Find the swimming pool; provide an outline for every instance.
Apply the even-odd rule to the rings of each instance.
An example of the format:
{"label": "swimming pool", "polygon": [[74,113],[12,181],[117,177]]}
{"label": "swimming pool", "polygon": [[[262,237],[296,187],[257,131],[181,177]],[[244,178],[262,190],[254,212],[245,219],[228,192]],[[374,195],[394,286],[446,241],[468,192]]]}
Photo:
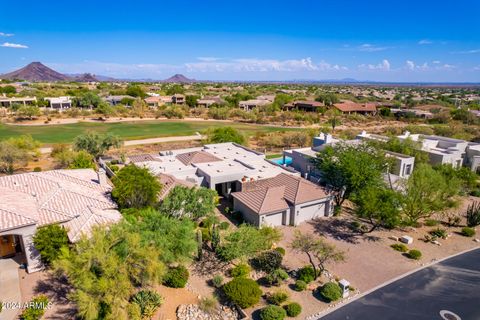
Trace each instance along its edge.
{"label": "swimming pool", "polygon": [[290,165],[292,162],[292,158],[290,157],[285,157],[285,163],[283,160],[283,156],[282,158],[272,159],[271,160],[276,163],[280,165]]}

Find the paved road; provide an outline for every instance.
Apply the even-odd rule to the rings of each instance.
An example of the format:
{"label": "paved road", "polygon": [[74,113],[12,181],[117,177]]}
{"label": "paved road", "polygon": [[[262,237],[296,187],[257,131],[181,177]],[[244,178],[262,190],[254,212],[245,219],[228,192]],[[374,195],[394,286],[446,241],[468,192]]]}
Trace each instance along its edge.
{"label": "paved road", "polygon": [[[176,136],[164,137],[152,138],[136,140],[124,140],[124,146],[142,145],[160,143],[168,142],[185,141],[192,141],[201,140],[207,137],[202,135],[198,133],[197,134],[188,136]],[[51,152],[53,148],[49,147],[44,147],[39,149],[42,154],[52,153]]]}
{"label": "paved road", "polygon": [[[466,253],[441,262],[433,266],[423,269],[373,292],[321,318],[323,320],[452,320],[480,320],[480,248]],[[441,310],[446,310],[455,313],[459,318],[439,315]]]}

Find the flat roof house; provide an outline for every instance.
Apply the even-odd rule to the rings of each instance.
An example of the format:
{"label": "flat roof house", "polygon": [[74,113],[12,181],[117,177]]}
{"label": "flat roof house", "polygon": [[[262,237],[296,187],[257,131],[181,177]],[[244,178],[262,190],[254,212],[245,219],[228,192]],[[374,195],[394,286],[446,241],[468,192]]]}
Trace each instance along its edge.
{"label": "flat roof house", "polygon": [[121,214],[116,210],[116,205],[110,198],[111,187],[107,182],[105,171],[101,170],[98,173],[91,169],[77,169],[75,170],[58,170],[27,173],[0,177],[0,257],[8,257],[17,255],[26,261],[28,272],[35,272],[42,268],[39,254],[35,248],[32,239],[38,227],[53,224],[60,224],[68,230],[68,237],[71,242],[77,242],[83,235],[88,236],[94,226],[118,222],[121,218]]}
{"label": "flat roof house", "polygon": [[0,107],[9,107],[13,104],[30,105],[31,105],[35,104],[37,100],[36,97],[15,97],[9,98],[4,96],[0,96]]}
{"label": "flat roof house", "polygon": [[325,106],[324,103],[311,100],[302,100],[298,101],[294,101],[290,103],[288,103],[284,105],[284,109],[289,110],[298,110],[306,112],[317,112],[320,108]]}
{"label": "flat roof house", "polygon": [[[280,183],[285,186],[287,191],[299,185],[301,190],[316,190],[311,188],[314,184],[308,184],[309,188],[303,189],[305,180],[299,177],[298,173],[291,169],[277,164],[265,158],[265,155],[234,143],[221,143],[217,144],[208,144],[202,147],[168,151],[162,152],[158,155],[142,155],[130,157],[129,160],[139,166],[147,167],[154,175],[167,175],[179,181],[185,181],[191,184],[216,190],[218,194],[228,199],[234,197],[234,208],[245,215],[245,219],[261,226],[261,220],[255,221],[250,219],[251,215],[248,206],[242,206],[241,193],[247,189],[252,190],[253,182],[270,181],[276,185]],[[300,212],[297,218],[290,218],[290,214],[282,220],[276,219],[277,225],[286,224],[297,224],[314,216],[329,215],[330,204],[320,206],[319,202],[325,203],[331,200],[322,192],[321,196],[314,198],[316,209],[311,212],[307,209],[301,210],[297,208]],[[270,194],[269,199],[278,198],[274,201],[284,202],[282,193]],[[301,200],[294,200],[291,205],[304,204]],[[293,176],[292,180],[284,176]]]}
{"label": "flat roof house", "polygon": [[178,104],[182,105],[185,104],[185,95],[181,94],[174,94],[172,97],[172,103],[174,104]]}
{"label": "flat roof house", "polygon": [[260,99],[249,99],[251,100],[240,101],[239,103],[239,107],[242,108],[246,111],[250,111],[257,107],[264,106],[271,104],[272,102],[268,100]]}
{"label": "flat roof house", "polygon": [[221,97],[217,96],[215,97],[206,97],[197,100],[197,106],[199,107],[203,107],[207,108],[215,104],[220,105],[224,103],[225,102]]}
{"label": "flat roof house", "polygon": [[59,97],[48,97],[44,99],[49,102],[49,108],[52,109],[61,111],[72,107],[72,101],[70,97],[66,96],[63,96]]}
{"label": "flat roof house", "polygon": [[163,96],[157,95],[159,96],[151,96],[144,99],[144,100],[147,104],[150,107],[155,108],[159,106],[165,105],[167,103],[172,103],[172,96]]}
{"label": "flat roof house", "polygon": [[128,95],[111,95],[105,97],[104,100],[105,101],[112,105],[117,105],[122,103],[122,100],[127,99],[135,100],[135,97]]}

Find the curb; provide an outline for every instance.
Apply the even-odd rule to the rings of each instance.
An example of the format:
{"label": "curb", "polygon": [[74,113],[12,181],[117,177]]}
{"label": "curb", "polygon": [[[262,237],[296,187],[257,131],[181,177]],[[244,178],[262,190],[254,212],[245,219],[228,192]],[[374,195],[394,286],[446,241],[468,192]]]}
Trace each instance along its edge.
{"label": "curb", "polygon": [[317,314],[313,317],[309,316],[308,319],[316,319],[318,320],[331,313],[367,295],[379,289],[399,280],[408,276],[424,269],[435,265],[439,263],[444,261],[466,253],[477,250],[480,250],[479,246],[472,248],[468,249],[447,257],[442,258],[426,264],[425,265],[396,277],[389,280],[377,286],[362,293],[358,294],[349,300],[344,303],[340,303],[330,309],[325,310]]}

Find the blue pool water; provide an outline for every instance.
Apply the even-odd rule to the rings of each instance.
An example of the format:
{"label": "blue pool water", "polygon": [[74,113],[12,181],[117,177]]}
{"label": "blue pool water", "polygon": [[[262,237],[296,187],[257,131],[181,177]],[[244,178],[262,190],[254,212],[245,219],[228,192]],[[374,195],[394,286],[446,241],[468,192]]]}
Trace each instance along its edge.
{"label": "blue pool water", "polygon": [[281,165],[290,165],[292,162],[292,158],[288,157],[285,157],[285,161],[284,163],[283,158],[272,159],[270,159],[274,162]]}

